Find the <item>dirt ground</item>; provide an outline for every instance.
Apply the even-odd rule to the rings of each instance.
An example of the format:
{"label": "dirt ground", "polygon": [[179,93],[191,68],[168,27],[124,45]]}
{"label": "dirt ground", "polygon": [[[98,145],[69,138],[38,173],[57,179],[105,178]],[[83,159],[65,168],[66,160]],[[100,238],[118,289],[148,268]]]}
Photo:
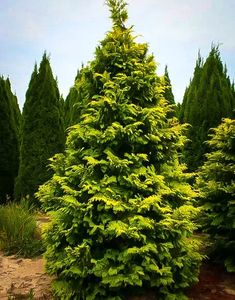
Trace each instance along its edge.
{"label": "dirt ground", "polygon": [[[4,256],[2,252],[0,252],[0,300],[19,299],[52,300],[52,296],[50,290],[51,279],[44,271],[44,262],[42,257],[34,259],[27,259],[17,258],[13,256]],[[235,274],[228,274],[220,267],[208,263],[203,265],[202,264],[199,283],[190,289],[187,294],[190,300],[235,300]],[[135,297],[134,300],[145,300],[156,299],[151,295],[146,295],[143,297]]]}
{"label": "dirt ground", "polygon": [[49,276],[45,274],[44,269],[44,263],[42,257],[34,259],[27,259],[17,258],[13,256],[5,256],[0,251],[0,300],[15,299],[31,299],[46,300],[52,299],[50,291],[50,286],[51,280]]}
{"label": "dirt ground", "polygon": [[190,300],[235,300],[235,273],[227,273],[222,267],[215,265],[211,263],[206,263],[201,266],[199,281],[196,285],[189,290],[187,294]]}

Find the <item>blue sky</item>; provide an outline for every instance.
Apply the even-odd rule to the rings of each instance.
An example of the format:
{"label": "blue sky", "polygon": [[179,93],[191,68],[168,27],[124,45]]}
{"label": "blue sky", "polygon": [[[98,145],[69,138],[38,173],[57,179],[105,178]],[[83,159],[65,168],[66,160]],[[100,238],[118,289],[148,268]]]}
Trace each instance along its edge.
{"label": "blue sky", "polygon": [[[61,94],[66,97],[70,88],[73,84],[77,70],[80,66],[93,58],[95,48],[111,26],[108,9],[104,4],[104,0],[0,0],[0,74],[10,78],[12,89],[16,94],[21,107],[25,99],[25,94],[35,62],[39,63],[45,50],[50,54],[52,67],[54,74],[58,79],[58,83]],[[234,13],[235,9],[235,0],[128,0],[129,19],[128,24],[133,25],[135,33],[140,36],[139,41],[148,43],[150,53],[154,53],[158,65],[158,74],[162,75],[165,65],[167,64],[175,98],[177,102],[181,102],[185,89],[193,73],[199,48],[203,57],[208,55],[212,42],[221,44],[220,48],[222,60],[227,66],[232,81],[235,77],[235,37],[234,33],[235,23]]]}

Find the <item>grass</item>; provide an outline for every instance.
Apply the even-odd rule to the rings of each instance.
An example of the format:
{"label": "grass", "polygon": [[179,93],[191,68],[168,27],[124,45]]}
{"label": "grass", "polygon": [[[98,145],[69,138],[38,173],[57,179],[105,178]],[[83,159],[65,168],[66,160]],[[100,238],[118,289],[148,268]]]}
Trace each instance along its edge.
{"label": "grass", "polygon": [[39,255],[43,252],[43,248],[41,240],[38,239],[37,228],[36,220],[33,208],[27,200],[24,200],[19,203],[15,203],[13,202],[3,206],[0,206],[0,248],[6,252],[6,254],[16,254],[20,256],[27,257],[31,257]]}

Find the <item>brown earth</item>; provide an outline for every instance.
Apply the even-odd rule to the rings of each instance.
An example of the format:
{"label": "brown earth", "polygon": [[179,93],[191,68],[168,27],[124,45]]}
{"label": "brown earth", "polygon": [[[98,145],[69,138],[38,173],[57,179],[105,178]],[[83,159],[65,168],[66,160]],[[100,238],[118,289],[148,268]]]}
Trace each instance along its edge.
{"label": "brown earth", "polygon": [[223,267],[218,266],[211,263],[206,263],[201,266],[199,282],[189,290],[187,294],[190,300],[235,300],[235,273],[227,273]]}
{"label": "brown earth", "polygon": [[[44,267],[44,262],[42,257],[31,259],[24,259],[13,256],[4,256],[2,252],[0,252],[0,300],[19,299],[25,299],[46,300],[53,299],[50,290],[51,282],[51,278],[45,274]],[[202,265],[200,274],[199,283],[190,289],[187,294],[190,300],[235,300],[235,274],[227,274],[222,267],[220,267],[207,263]],[[153,295],[149,294],[141,297],[135,297],[131,300],[151,300],[156,299]],[[30,293],[34,295],[34,297],[30,297]]]}
{"label": "brown earth", "polygon": [[[17,258],[14,256],[4,256],[2,252],[0,252],[0,300],[15,299],[27,299],[48,300],[52,298],[50,290],[51,282],[51,278],[45,274],[44,269],[44,262],[42,257],[34,259],[27,259]],[[30,298],[30,294],[35,296]]]}

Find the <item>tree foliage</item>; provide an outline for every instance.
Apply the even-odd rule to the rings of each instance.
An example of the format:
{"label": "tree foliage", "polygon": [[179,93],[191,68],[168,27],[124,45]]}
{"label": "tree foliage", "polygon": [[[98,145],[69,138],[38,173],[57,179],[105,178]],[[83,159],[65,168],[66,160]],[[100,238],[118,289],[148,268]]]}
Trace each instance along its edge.
{"label": "tree foliage", "polygon": [[234,85],[232,85],[228,76],[226,68],[222,63],[218,47],[214,46],[213,45],[208,57],[204,63],[199,53],[199,55],[194,72],[194,76],[185,92],[180,114],[180,121],[191,125],[188,136],[191,141],[186,148],[185,154],[184,156],[190,170],[195,170],[204,162],[204,155],[208,150],[205,142],[208,138],[208,130],[219,125],[223,117],[231,117],[233,113],[232,112],[235,107],[235,94]]}
{"label": "tree foliage", "polygon": [[226,267],[228,271],[235,272],[235,259],[234,255],[235,251],[235,120],[229,119],[228,118],[223,120],[222,124],[215,128],[210,140],[208,143],[212,151],[206,155],[206,160],[199,173],[199,177],[197,183],[200,190],[206,215],[204,222],[205,230],[210,233],[216,242],[216,252],[219,253],[219,256],[224,258]]}
{"label": "tree foliage", "polygon": [[65,113],[65,128],[67,128],[79,122],[80,120],[80,105],[84,97],[86,97],[86,93],[85,91],[86,87],[84,88],[83,89],[84,82],[82,79],[82,72],[80,69],[77,74],[75,80],[75,86],[71,86],[68,96],[66,97],[64,109]]}
{"label": "tree foliage", "polygon": [[174,97],[172,90],[172,87],[169,75],[167,65],[165,68],[164,77],[164,81],[165,89],[163,94],[164,98],[168,101],[169,104],[173,104],[174,106],[175,102]]}
{"label": "tree foliage", "polygon": [[139,289],[152,289],[163,299],[183,299],[182,290],[197,280],[198,267],[201,257],[198,253],[198,243],[191,237],[195,226],[193,219],[199,210],[192,206],[191,199],[196,195],[187,182],[190,176],[185,173],[185,167],[179,164],[177,157],[177,150],[182,147],[184,139],[182,133],[184,126],[178,124],[175,118],[166,118],[171,109],[163,96],[164,86],[156,73],[156,66],[153,56],[147,54],[147,44],[137,44],[132,34],[132,28],[126,28],[124,23],[127,17],[125,1],[111,0],[108,3],[113,21],[113,27],[96,49],[95,58],[89,65],[81,70],[79,81],[75,83],[74,89],[83,94],[80,104],[80,122],[70,128],[66,143],[65,153],[55,155],[51,160],[51,166],[54,171],[53,178],[39,188],[37,195],[42,202],[44,208],[52,214],[53,222],[45,234],[47,267],[49,273],[57,276],[54,286],[56,295],[61,299],[123,299],[129,293],[137,293]]}
{"label": "tree foliage", "polygon": [[2,77],[0,77],[0,203],[5,202],[8,197],[12,198],[14,189],[14,181],[16,176],[18,172],[19,158],[19,133],[20,117],[21,117],[19,108],[16,96],[12,93],[9,79],[5,79]]}
{"label": "tree foliage", "polygon": [[23,108],[22,133],[20,149],[20,163],[19,174],[17,178],[15,190],[16,198],[21,198],[27,196],[33,197],[39,185],[43,183],[49,179],[52,173],[49,171],[47,166],[49,162],[48,159],[56,153],[64,150],[64,127],[62,113],[62,104],[57,85],[57,83],[53,76],[48,57],[44,54],[38,71],[36,64],[32,75],[26,95],[26,100]]}

